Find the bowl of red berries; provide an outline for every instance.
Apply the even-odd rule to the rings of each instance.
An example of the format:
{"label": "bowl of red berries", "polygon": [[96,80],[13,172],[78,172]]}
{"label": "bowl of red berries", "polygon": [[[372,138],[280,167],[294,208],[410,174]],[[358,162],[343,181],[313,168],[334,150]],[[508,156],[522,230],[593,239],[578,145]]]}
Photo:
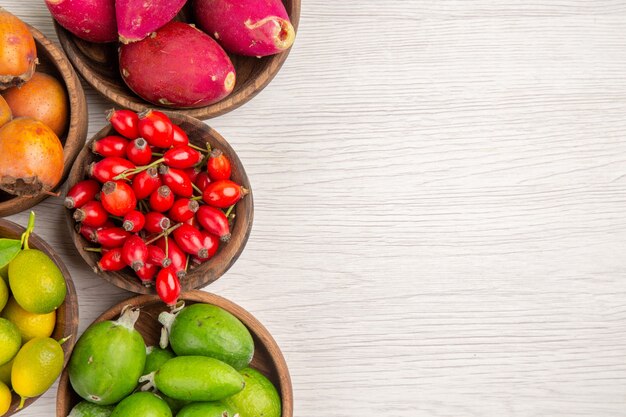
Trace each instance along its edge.
{"label": "bowl of red berries", "polygon": [[138,113],[128,110],[111,110],[107,116],[109,124],[88,141],[76,160],[68,180],[68,191],[65,198],[66,216],[74,244],[82,257],[98,275],[118,287],[137,293],[157,293],[166,304],[175,304],[181,290],[199,289],[221,277],[234,263],[243,251],[251,230],[253,219],[253,200],[249,181],[241,161],[230,145],[218,132],[199,120],[179,113],[148,110]]}

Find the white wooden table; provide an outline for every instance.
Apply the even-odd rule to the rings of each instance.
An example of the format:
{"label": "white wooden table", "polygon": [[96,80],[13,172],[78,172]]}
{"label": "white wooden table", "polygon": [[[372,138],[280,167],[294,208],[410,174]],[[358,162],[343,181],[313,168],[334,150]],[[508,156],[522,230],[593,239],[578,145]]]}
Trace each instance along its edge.
{"label": "white wooden table", "polygon": [[[255,225],[245,252],[229,273],[208,289],[246,307],[270,329],[285,353],[294,382],[296,416],[626,416],[626,2],[613,0],[571,0],[527,2],[518,0],[353,0],[339,1],[305,0],[296,46],[280,74],[266,90],[244,107],[209,122],[233,144],[246,166],[255,191]],[[81,332],[104,309],[130,295],[97,278],[83,263],[70,243],[59,200],[49,199],[37,207],[37,232],[60,250],[72,273],[80,298]],[[2,5],[56,40],[49,15],[41,0],[2,0]],[[110,105],[87,87],[92,134],[104,125],[103,111]],[[54,416],[54,388],[23,414],[35,417]],[[9,219],[26,224],[25,212]]]}

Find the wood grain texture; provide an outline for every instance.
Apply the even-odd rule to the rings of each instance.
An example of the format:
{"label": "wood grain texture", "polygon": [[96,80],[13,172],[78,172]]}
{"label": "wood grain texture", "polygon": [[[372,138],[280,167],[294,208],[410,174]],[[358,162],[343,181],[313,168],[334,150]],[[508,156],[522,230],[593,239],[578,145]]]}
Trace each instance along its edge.
{"label": "wood grain texture", "polygon": [[[219,149],[228,157],[232,164],[232,180],[241,185],[249,191],[248,195],[236,204],[234,209],[235,219],[232,225],[231,238],[228,242],[221,244],[217,253],[209,260],[197,266],[192,266],[180,283],[183,291],[204,287],[218,279],[231,268],[244,250],[252,229],[254,209],[253,191],[244,167],[238,156],[226,139],[205,123],[186,115],[173,112],[165,111],[168,117],[186,132],[190,142],[203,149],[207,149],[207,143],[213,149]],[[77,223],[73,217],[74,210],[65,210],[66,222],[76,249],[91,269],[104,279],[120,288],[136,293],[147,294],[157,294],[154,286],[145,286],[129,267],[119,271],[102,271],[96,266],[102,254],[84,250],[85,247],[98,247],[77,232]],[[67,190],[88,177],[87,172],[90,165],[102,159],[92,152],[93,142],[113,134],[113,128],[108,124],[87,142],[77,158],[66,185]],[[122,226],[118,221],[117,226]]]}
{"label": "wood grain texture", "polygon": [[[282,417],[293,417],[293,394],[289,371],[281,351],[267,329],[248,312],[238,305],[219,296],[201,291],[182,292],[180,299],[184,301],[187,306],[197,303],[203,303],[215,305],[227,311],[236,317],[247,327],[251,334],[255,345],[255,351],[250,366],[260,371],[276,386],[281,398]],[[158,320],[159,314],[170,309],[155,295],[143,295],[124,300],[103,313],[96,321],[117,320],[123,311],[128,307],[141,309],[135,328],[142,335],[147,346],[158,346],[161,335],[162,326]],[[66,369],[61,376],[57,396],[57,402],[56,413],[57,417],[66,417],[74,406],[83,399],[73,391],[70,381],[69,373]]]}
{"label": "wood grain texture", "polygon": [[[300,417],[397,415],[446,417],[473,416],[626,416],[626,139],[626,3],[616,0],[523,2],[518,0],[390,0],[385,2],[308,0],[304,2],[296,46],[272,84],[247,105],[211,121],[211,125],[228,139],[241,158],[255,190],[255,224],[245,251],[231,270],[208,289],[245,307],[268,328],[287,358],[294,386],[294,414]],[[56,247],[72,272],[81,301],[81,330],[110,305],[129,296],[94,276],[77,256],[64,225],[60,201],[48,199],[37,207],[41,234]],[[47,11],[38,1],[5,0],[3,5],[50,35],[54,33]],[[92,134],[104,126],[103,110],[109,106],[88,88]],[[54,395],[49,393],[28,409],[28,417],[49,417],[54,411]],[[10,217],[24,223],[27,214]]]}

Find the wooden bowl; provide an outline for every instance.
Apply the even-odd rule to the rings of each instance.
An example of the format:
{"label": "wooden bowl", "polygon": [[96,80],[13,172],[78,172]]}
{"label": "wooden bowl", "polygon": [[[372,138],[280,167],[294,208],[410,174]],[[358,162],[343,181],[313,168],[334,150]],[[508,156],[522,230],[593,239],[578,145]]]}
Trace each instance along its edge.
{"label": "wooden bowl", "polygon": [[[90,43],[75,36],[55,22],[55,27],[60,43],[77,70],[94,89],[120,107],[140,111],[146,108],[156,108],[163,110],[155,105],[144,100],[131,91],[120,76],[118,60],[117,43],[103,44]],[[217,103],[204,107],[193,109],[180,109],[164,108],[172,111],[176,111],[203,120],[215,117],[231,111],[246,103],[267,86],[278,72],[287,58],[290,50],[279,54],[263,58],[249,57],[230,54],[237,76],[236,86],[230,95]],[[301,5],[300,0],[283,0],[290,19],[296,31],[299,23]],[[193,22],[186,16],[192,16],[190,6],[186,6],[179,16],[182,21]]]}
{"label": "wooden bowl", "polygon": [[[33,27],[28,26],[36,42],[39,63],[36,70],[52,75],[64,84],[68,94],[70,113],[70,118],[66,132],[60,137],[64,150],[64,169],[62,178],[53,191],[58,190],[66,179],[74,161],[83,145],[87,135],[87,129],[88,119],[86,99],[79,79],[62,50],[49,40],[39,31]],[[0,191],[0,217],[8,216],[25,210],[34,206],[50,195],[43,193],[32,197],[19,197]]]}
{"label": "wooden bowl", "polygon": [[[75,288],[69,272],[61,259],[48,244],[35,234],[31,234],[29,240],[29,246],[42,251],[50,257],[60,269],[66,281],[67,293],[64,303],[57,309],[56,324],[54,331],[51,337],[57,340],[70,336],[73,336],[62,345],[64,353],[64,367],[69,359],[71,352],[78,337],[78,330],[79,318],[77,297]],[[0,238],[19,239],[26,229],[8,220],[0,219]],[[12,402],[8,412],[5,417],[19,413],[15,410],[19,404],[20,398],[17,394],[13,393]],[[24,409],[37,400],[40,397],[35,397],[27,400]]]}
{"label": "wooden bowl", "polygon": [[[186,277],[180,281],[182,291],[201,288],[211,283],[219,278],[231,267],[241,254],[247,242],[253,222],[253,198],[251,190],[250,194],[238,202],[234,210],[235,218],[231,232],[231,238],[227,243],[223,243],[214,257],[189,271]],[[232,162],[232,180],[250,190],[250,184],[242,163],[233,149],[219,133],[204,123],[191,117],[178,113],[165,111],[171,120],[182,127],[189,136],[190,142],[204,148],[207,142],[214,148],[222,150]],[[103,272],[96,268],[100,255],[83,249],[95,246],[76,232],[76,223],[72,216],[72,211],[66,209],[66,219],[75,246],[82,257],[97,274],[114,285],[135,293],[148,294],[156,294],[154,286],[148,287],[144,286],[129,268],[116,272]],[[91,143],[113,133],[113,128],[109,126],[104,128],[88,141],[76,160],[68,179],[68,189],[85,178],[89,164],[100,158],[91,151]]]}
{"label": "wooden bowl", "polygon": [[[282,417],[293,417],[293,396],[291,380],[287,365],[279,347],[266,328],[248,312],[238,305],[219,296],[201,291],[189,291],[181,295],[181,299],[185,300],[186,304],[203,303],[212,304],[222,308],[235,316],[249,329],[255,343],[255,351],[251,366],[257,369],[270,379],[279,392],[282,402]],[[160,313],[170,309],[156,297],[158,296],[143,295],[128,299],[109,309],[93,322],[95,323],[107,320],[114,320],[118,318],[123,308],[128,305],[141,308],[141,314],[135,327],[143,336],[147,346],[158,345],[161,327],[157,319]],[[67,417],[72,408],[82,399],[71,389],[67,368],[61,376],[57,394],[57,417]]]}

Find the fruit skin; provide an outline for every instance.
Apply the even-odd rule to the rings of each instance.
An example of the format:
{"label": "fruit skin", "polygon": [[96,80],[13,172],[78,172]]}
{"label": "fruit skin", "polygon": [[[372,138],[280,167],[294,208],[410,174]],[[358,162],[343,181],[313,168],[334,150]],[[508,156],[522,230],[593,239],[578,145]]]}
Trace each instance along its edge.
{"label": "fruit skin", "polygon": [[179,145],[163,153],[163,158],[166,165],[172,168],[183,169],[191,168],[202,160],[202,155],[200,152],[185,145]]}
{"label": "fruit skin", "polygon": [[162,182],[155,167],[152,167],[148,169],[139,173],[134,177],[132,185],[134,191],[137,199],[141,200],[146,198],[161,186]]}
{"label": "fruit skin", "polygon": [[173,131],[172,145],[175,146],[173,147],[188,145],[189,141],[188,136],[180,126],[174,124],[172,125]]}
{"label": "fruit skin", "polygon": [[54,19],[63,27],[78,37],[90,42],[101,43],[113,42],[117,40],[117,27],[115,15],[115,0],[46,0],[46,4]]}
{"label": "fruit skin", "polygon": [[6,282],[5,282],[4,279],[0,280],[0,311],[2,311],[5,307],[9,298],[9,290]]}
{"label": "fruit skin", "polygon": [[237,410],[241,417],[281,417],[281,399],[275,387],[265,376],[255,369],[251,368],[247,368],[240,371],[245,381],[245,388],[241,392],[223,400],[225,404]]}
{"label": "fruit skin", "polygon": [[137,202],[133,189],[129,184],[120,180],[115,181],[109,181],[104,184],[100,196],[101,203],[107,212],[115,216],[123,217],[129,212],[135,209]]}
{"label": "fruit skin", "polygon": [[58,137],[51,129],[41,122],[30,118],[17,118],[0,128],[0,188],[9,193],[20,196],[32,196],[44,191],[48,191],[54,188],[61,179],[64,165],[63,158],[63,147]]}
{"label": "fruit skin", "polygon": [[201,233],[199,230],[187,224],[183,224],[173,231],[174,239],[180,248],[186,253],[201,259],[206,259],[209,257],[208,248],[203,245],[203,241]]}
{"label": "fruit skin", "polygon": [[83,180],[74,185],[67,193],[64,203],[65,207],[69,209],[80,208],[89,201],[93,200],[100,191],[100,184],[94,180]]}
{"label": "fruit skin", "polygon": [[12,323],[4,318],[0,318],[0,365],[3,365],[12,360],[19,351],[21,344],[21,337],[18,328]]}
{"label": "fruit skin", "polygon": [[211,180],[207,172],[203,171],[198,174],[198,175],[194,181],[194,184],[202,191],[204,191],[208,186],[211,182]]}
{"label": "fruit skin", "polygon": [[114,180],[116,176],[121,174],[127,170],[135,169],[136,167],[134,164],[126,159],[118,157],[107,157],[99,161],[90,164],[88,168],[88,175],[103,183]]}
{"label": "fruit skin", "polygon": [[98,228],[105,225],[109,219],[108,218],[108,214],[101,203],[95,200],[91,200],[86,203],[80,208],[73,213],[73,218],[77,221],[88,226]]}
{"label": "fruit skin", "polygon": [[131,235],[125,242],[122,249],[122,260],[135,271],[141,268],[147,263],[148,255],[148,250],[144,241],[138,235]]}
{"label": "fruit skin", "polygon": [[127,158],[137,166],[141,166],[146,165],[150,163],[152,159],[152,151],[148,144],[146,140],[142,138],[138,138],[130,142],[126,150],[126,154]]}
{"label": "fruit skin", "polygon": [[154,211],[161,212],[165,212],[172,208],[175,200],[175,196],[170,187],[165,185],[161,186],[150,195],[149,200],[149,204],[150,208]]}
{"label": "fruit skin", "polygon": [[85,400],[102,405],[109,405],[117,403],[133,391],[144,367],[146,358],[146,349],[142,336],[134,329],[134,325],[139,315],[139,310],[125,310],[117,321],[105,321],[90,326],[80,338],[75,347],[68,366],[70,381],[75,391]]}
{"label": "fruit skin", "polygon": [[139,118],[137,114],[130,110],[118,110],[112,109],[107,112],[106,117],[116,131],[123,136],[132,140],[139,137],[139,131],[138,127],[139,123]]}
{"label": "fruit skin", "polygon": [[0,381],[10,387],[11,379],[11,372],[13,363],[13,359],[3,365],[0,365]]}
{"label": "fruit skin", "polygon": [[91,147],[93,152],[100,155],[104,157],[117,157],[124,158],[126,155],[126,148],[129,142],[124,138],[120,136],[111,135],[98,140],[93,142]]}
{"label": "fruit skin", "polygon": [[119,37],[120,42],[125,43],[135,42],[141,40],[173,19],[187,1],[185,0],[116,0],[116,14]]}
{"label": "fruit skin", "polygon": [[221,208],[227,208],[241,200],[249,191],[230,180],[220,180],[222,181],[211,182],[203,191],[203,200],[211,206]]}
{"label": "fruit skin", "polygon": [[67,417],[109,417],[113,411],[114,407],[112,406],[103,406],[95,404],[90,403],[86,401],[82,401],[75,406]]}
{"label": "fruit skin", "polygon": [[[202,107],[219,101],[231,93],[234,87],[236,77],[234,67],[227,54],[211,37],[192,26],[181,22],[170,22],[156,32],[155,36],[148,37],[141,41],[122,46],[120,50],[120,70],[122,77],[129,88],[142,98],[157,105],[176,108],[193,108]],[[176,78],[170,75],[176,73]]]}
{"label": "fruit skin", "polygon": [[25,310],[16,302],[14,298],[11,298],[2,312],[2,317],[10,321],[15,324],[19,331],[22,339],[23,344],[33,339],[50,337],[53,333],[56,322],[56,311],[46,314],[34,314]]}
{"label": "fruit skin", "polygon": [[[238,370],[247,367],[254,354],[254,344],[251,334],[242,322],[230,313],[214,305],[198,303],[186,307],[180,311],[174,320],[169,331],[169,339],[171,347],[178,356],[206,356],[214,358],[226,363]],[[168,313],[158,318],[166,317]]]}
{"label": "fruit skin", "polygon": [[168,148],[172,145],[173,137],[173,125],[168,116],[161,112],[148,109],[138,115],[139,119],[139,134],[152,146],[163,148]]}
{"label": "fruit skin", "polygon": [[9,263],[9,272],[10,288],[17,303],[26,311],[37,314],[48,314],[57,309],[64,302],[67,290],[64,277],[56,264],[43,252],[36,249],[24,249]]}
{"label": "fruit skin", "polygon": [[221,240],[225,242],[229,241],[231,236],[230,232],[230,228],[228,220],[223,212],[217,208],[206,205],[202,205],[197,212],[197,219],[201,226],[208,232],[218,236]]}
{"label": "fruit skin", "polygon": [[156,282],[156,290],[158,295],[163,302],[169,306],[175,305],[181,292],[180,283],[175,269],[171,266],[160,270],[157,275]]}
{"label": "fruit skin", "polygon": [[211,180],[213,181],[226,180],[230,179],[231,174],[232,170],[230,161],[226,155],[222,151],[218,149],[214,149],[210,154],[209,159],[207,163],[207,171]]}
{"label": "fruit skin", "polygon": [[136,233],[143,229],[145,222],[145,217],[143,213],[137,210],[132,210],[125,215],[123,219],[123,229],[129,232]]}
{"label": "fruit skin", "polygon": [[171,223],[169,218],[163,214],[159,212],[151,211],[153,212],[148,212],[145,216],[145,220],[144,229],[149,233],[160,233],[169,228]]}
{"label": "fruit skin", "polygon": [[185,270],[187,261],[187,256],[183,250],[177,245],[174,239],[168,238],[161,238],[156,241],[155,245],[161,248],[165,253],[166,251],[168,257],[171,261],[171,265],[170,267],[178,278],[182,280],[186,274]]}
{"label": "fruit skin", "polygon": [[148,245],[148,263],[160,267],[168,267],[171,263],[171,259],[167,258],[164,251],[159,247],[155,245]]}
{"label": "fruit skin", "polygon": [[171,168],[162,164],[159,168],[159,173],[163,183],[169,187],[176,196],[190,198],[193,194],[193,189],[191,181],[185,172],[179,169]]}
{"label": "fruit skin", "polygon": [[122,248],[113,248],[103,255],[101,259],[97,262],[97,266],[100,271],[118,271],[123,269],[127,266],[122,257]]}
{"label": "fruit skin", "polygon": [[108,249],[122,247],[126,240],[130,237],[130,233],[121,228],[117,227],[113,227],[111,228],[107,228],[99,229],[94,232],[94,238],[91,240],[99,244],[104,248]]}
{"label": "fruit skin", "polygon": [[8,104],[5,99],[0,96],[0,127],[1,127],[7,123],[13,118],[12,113],[10,108]]}
{"label": "fruit skin", "polygon": [[177,417],[234,417],[238,413],[233,408],[220,401],[215,402],[200,402],[187,405],[180,410],[176,416]]}
{"label": "fruit skin", "polygon": [[0,9],[0,90],[11,87],[20,85],[29,80],[34,72],[38,61],[35,41],[26,24],[12,14],[1,8]]}
{"label": "fruit skin", "polygon": [[193,4],[195,17],[200,28],[214,37],[227,52],[241,55],[262,57],[279,53],[291,47],[295,39],[295,31],[284,6],[282,0],[195,0]]}
{"label": "fruit skin", "polygon": [[162,365],[154,375],[154,382],[159,391],[172,398],[187,401],[216,401],[235,394],[243,389],[244,385],[243,377],[232,367],[216,359],[200,356],[180,356],[172,359]]}
{"label": "fruit skin", "polygon": [[110,417],[129,417],[133,416],[150,417],[172,417],[172,413],[169,407],[165,401],[155,394],[150,392],[139,392],[129,396],[121,401],[115,408]]}
{"label": "fruit skin", "polygon": [[177,200],[176,200],[172,208],[169,210],[168,215],[170,218],[176,222],[184,222],[192,218],[199,209],[199,205],[197,201],[186,198],[182,198]]}
{"label": "fruit skin", "polygon": [[51,338],[35,338],[28,342],[21,348],[14,361],[11,377],[12,387],[14,391],[22,397],[21,409],[24,399],[35,397],[40,395],[47,391],[61,373],[63,368],[64,356],[63,350],[58,342]]}
{"label": "fruit skin", "polygon": [[146,375],[152,372],[156,371],[166,362],[171,359],[175,357],[174,353],[168,349],[162,349],[157,346],[151,346],[147,348],[147,354],[145,366],[143,371],[143,375]]}
{"label": "fruit skin", "polygon": [[35,72],[29,81],[19,87],[14,87],[6,90],[2,94],[11,109],[13,117],[29,117],[40,121],[52,129],[55,134],[60,137],[65,133],[68,124],[69,116],[69,102],[65,86],[54,77],[44,73],[39,72]]}
{"label": "fruit skin", "polygon": [[2,382],[0,382],[0,416],[1,416],[7,413],[10,407],[12,399],[12,396],[8,386]]}

